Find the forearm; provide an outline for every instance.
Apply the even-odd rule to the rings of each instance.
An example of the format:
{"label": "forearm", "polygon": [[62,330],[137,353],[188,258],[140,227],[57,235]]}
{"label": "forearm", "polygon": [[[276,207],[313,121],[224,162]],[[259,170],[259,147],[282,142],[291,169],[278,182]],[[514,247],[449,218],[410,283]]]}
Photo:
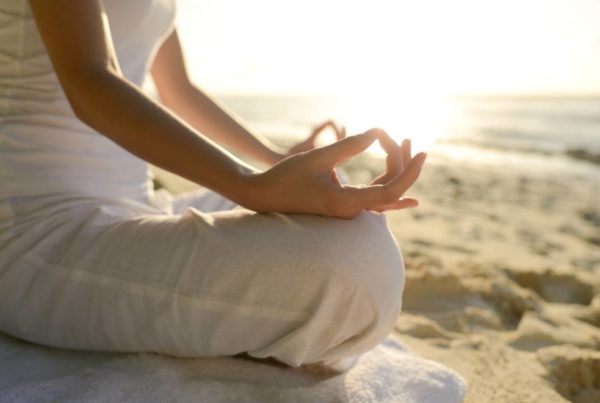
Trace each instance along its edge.
{"label": "forearm", "polygon": [[137,156],[160,167],[214,190],[243,205],[246,179],[254,170],[203,137],[192,128],[146,96],[137,88],[115,74],[102,71],[75,85],[79,89],[73,94],[77,101],[71,101],[76,113],[87,124]]}
{"label": "forearm", "polygon": [[[123,78],[115,52],[108,21],[101,0],[72,1],[68,0],[29,0],[32,13],[57,76],[74,111],[81,120],[132,153],[147,161],[216,191],[242,205],[251,197],[258,193],[255,186],[249,185],[254,169],[242,163],[208,140],[144,94],[136,87]],[[165,67],[169,66],[169,58],[163,57]]]}
{"label": "forearm", "polygon": [[235,114],[197,88],[190,84],[176,94],[161,94],[162,102],[170,109],[195,128],[209,137],[216,142],[238,153],[243,154],[270,165],[274,164],[284,157],[285,153],[265,138],[254,132],[240,121]]}

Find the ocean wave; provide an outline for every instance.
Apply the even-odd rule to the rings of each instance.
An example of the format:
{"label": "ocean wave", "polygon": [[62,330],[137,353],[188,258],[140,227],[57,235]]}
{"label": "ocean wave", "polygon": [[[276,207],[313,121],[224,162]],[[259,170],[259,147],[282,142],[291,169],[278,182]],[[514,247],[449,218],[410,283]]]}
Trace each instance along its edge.
{"label": "ocean wave", "polygon": [[462,146],[475,147],[481,149],[500,152],[513,153],[515,152],[548,156],[559,155],[563,154],[564,151],[555,146],[553,143],[549,143],[549,146],[541,148],[539,144],[526,141],[520,143],[516,141],[496,141],[489,141],[488,139],[477,137],[466,137],[447,137],[439,139],[437,143],[444,144],[448,144]]}

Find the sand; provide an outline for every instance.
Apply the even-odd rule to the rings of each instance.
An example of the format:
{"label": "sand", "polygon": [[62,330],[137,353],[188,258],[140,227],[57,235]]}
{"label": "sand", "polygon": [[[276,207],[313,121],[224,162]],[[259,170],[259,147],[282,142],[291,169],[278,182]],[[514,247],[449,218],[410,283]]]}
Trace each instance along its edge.
{"label": "sand", "polygon": [[[469,385],[466,402],[600,402],[600,180],[499,166],[448,161],[432,152],[420,180],[410,193],[422,201],[418,209],[388,213],[388,222],[404,253],[407,269],[403,312],[398,319],[395,331],[402,341],[419,354],[447,365],[465,377]],[[382,161],[363,158],[346,166],[354,181],[368,180],[381,167]],[[187,188],[184,182],[169,181],[175,191]]]}
{"label": "sand", "polygon": [[470,384],[466,402],[600,402],[600,179],[553,176],[538,172],[522,172],[506,167],[448,163],[434,156],[413,192],[423,202],[417,210],[388,213],[391,227],[401,246],[406,259],[407,275],[403,312],[398,319],[396,329],[403,341],[420,354],[449,366],[464,376]]}

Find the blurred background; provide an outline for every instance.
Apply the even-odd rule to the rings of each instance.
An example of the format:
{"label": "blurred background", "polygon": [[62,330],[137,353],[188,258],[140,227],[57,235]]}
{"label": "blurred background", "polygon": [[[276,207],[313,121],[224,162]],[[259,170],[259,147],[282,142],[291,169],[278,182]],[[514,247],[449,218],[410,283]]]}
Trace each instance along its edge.
{"label": "blurred background", "polygon": [[558,169],[577,169],[568,163],[575,159],[594,159],[600,151],[600,85],[600,3],[594,0],[418,1],[377,0],[368,2],[338,0],[290,2],[259,0],[249,2],[206,0],[181,0],[179,4],[179,26],[192,76],[201,87],[214,94],[264,134],[273,137],[305,136],[308,127],[325,118],[334,118],[348,126],[350,133],[357,133],[374,126],[382,126],[397,138],[411,136],[419,149],[430,148],[434,140],[447,157],[493,163],[508,157],[512,163],[532,157],[537,165],[547,163]]}
{"label": "blurred background", "polygon": [[[388,213],[388,222],[403,251],[407,266],[403,313],[396,326],[401,339],[423,355],[445,363],[465,376],[470,384],[468,401],[600,401],[600,208],[600,2],[595,0],[407,1],[377,0],[368,1],[332,0],[277,1],[179,0],[178,27],[192,77],[196,83],[273,141],[284,145],[306,136],[314,125],[329,117],[347,126],[351,135],[379,125],[397,139],[412,138],[416,149],[431,151],[421,178],[410,192],[422,202],[418,209]],[[381,152],[375,148],[345,166],[354,182],[365,183],[384,169]],[[176,192],[190,185],[171,177],[165,181]]]}

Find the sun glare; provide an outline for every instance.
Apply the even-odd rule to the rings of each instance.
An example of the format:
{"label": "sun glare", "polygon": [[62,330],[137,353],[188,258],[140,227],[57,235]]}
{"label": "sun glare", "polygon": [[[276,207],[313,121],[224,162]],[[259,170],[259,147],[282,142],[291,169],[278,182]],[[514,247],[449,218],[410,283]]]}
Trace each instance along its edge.
{"label": "sun glare", "polygon": [[[414,152],[430,150],[436,140],[444,135],[447,130],[447,102],[442,96],[422,95],[415,94],[411,96],[397,94],[375,95],[368,94],[362,97],[347,98],[341,119],[347,126],[350,133],[360,133],[376,125],[384,129],[399,143],[404,139],[411,139]],[[376,145],[371,151],[380,153],[384,152]]]}
{"label": "sun glare", "polygon": [[[191,75],[202,88],[222,94],[325,95],[340,98],[344,105],[339,117],[333,116],[348,127],[349,135],[374,127],[382,127],[398,141],[411,137],[415,151],[430,150],[439,138],[450,134],[449,122],[461,118],[451,110],[450,94],[576,92],[600,90],[600,54],[597,50],[600,31],[595,17],[600,11],[600,2],[577,0],[560,2],[508,0],[497,2],[470,0],[443,1],[429,0],[417,1],[374,0],[368,3],[334,0],[324,2],[316,0],[292,3],[263,0],[235,3],[235,13],[231,9],[232,2],[217,0],[181,0],[178,28],[181,32]],[[382,152],[377,146],[371,151]]]}

